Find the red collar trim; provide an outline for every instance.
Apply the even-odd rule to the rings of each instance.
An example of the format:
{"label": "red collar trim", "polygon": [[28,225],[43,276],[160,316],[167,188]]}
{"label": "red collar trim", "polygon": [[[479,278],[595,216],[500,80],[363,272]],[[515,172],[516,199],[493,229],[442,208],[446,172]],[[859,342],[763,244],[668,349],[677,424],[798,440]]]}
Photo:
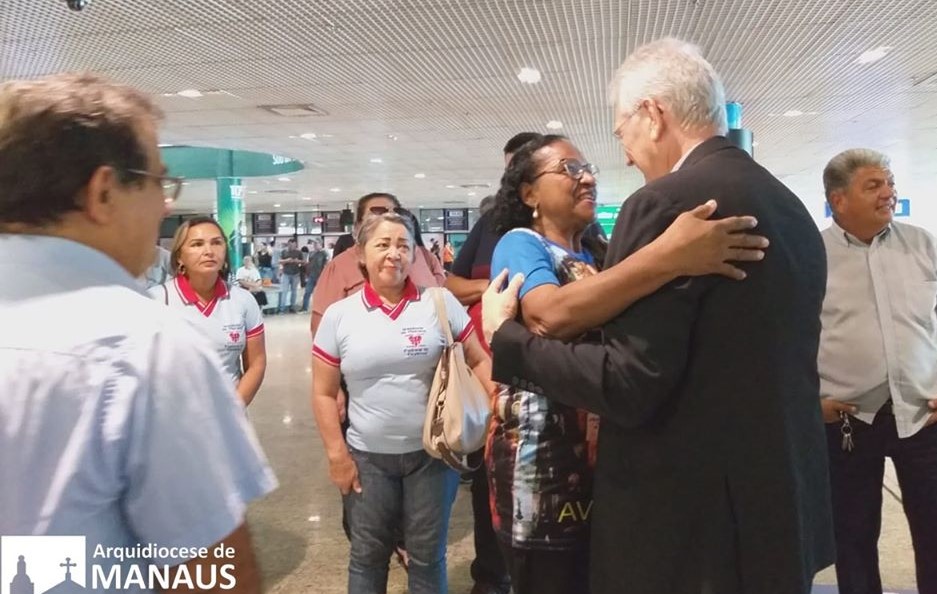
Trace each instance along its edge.
{"label": "red collar trim", "polygon": [[182,301],[188,305],[195,305],[203,315],[207,317],[211,315],[219,299],[223,299],[228,297],[229,293],[227,285],[220,277],[216,280],[213,297],[209,303],[202,305],[199,300],[199,297],[191,285],[188,279],[183,275],[175,276],[175,282],[176,288]]}
{"label": "red collar trim", "polygon": [[369,282],[366,281],[364,287],[362,294],[363,301],[369,310],[379,309],[392,319],[396,320],[409,302],[420,300],[420,292],[414,283],[407,277],[402,298],[399,303],[393,306],[385,304]]}

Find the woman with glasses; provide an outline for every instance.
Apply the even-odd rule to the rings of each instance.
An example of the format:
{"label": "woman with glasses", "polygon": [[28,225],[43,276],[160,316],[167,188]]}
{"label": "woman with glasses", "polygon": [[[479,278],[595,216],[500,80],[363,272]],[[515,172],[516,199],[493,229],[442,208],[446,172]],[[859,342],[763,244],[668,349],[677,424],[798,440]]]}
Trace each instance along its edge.
{"label": "woman with glasses", "polygon": [[[738,278],[739,271],[723,263],[730,258],[757,260],[760,252],[737,254],[736,246],[747,247],[758,238],[731,233],[751,226],[745,217],[705,222],[713,209],[709,205],[681,215],[648,249],[638,264],[632,258],[599,273],[605,246],[597,239],[585,240],[582,233],[596,219],[596,170],[566,137],[551,135],[533,139],[516,152],[503,176],[492,213],[495,230],[503,235],[495,249],[491,269],[493,277],[507,268],[510,276],[521,272],[525,279],[519,294],[521,317],[528,328],[540,334],[574,340],[618,314],[631,304],[679,276],[721,273]],[[496,398],[487,451],[494,525],[502,543],[515,594],[567,594],[588,592],[589,520],[592,503],[592,474],[600,421],[593,415],[558,404],[532,392],[504,387]],[[577,282],[598,275],[588,283]]]}
{"label": "woman with glasses", "polygon": [[175,276],[164,284],[148,289],[152,298],[178,310],[202,330],[213,346],[244,405],[250,404],[260,387],[265,374],[266,360],[263,319],[257,302],[249,291],[227,282],[229,271],[227,244],[224,233],[216,221],[209,217],[198,217],[184,221],[176,231],[170,253],[170,263]]}
{"label": "woman with glasses", "polygon": [[[458,483],[458,474],[423,450],[422,435],[429,393],[445,341],[442,324],[448,324],[453,336],[463,345],[467,363],[490,390],[490,360],[482,348],[467,313],[452,294],[442,288],[448,319],[438,319],[433,291],[420,286],[409,276],[416,259],[413,219],[400,213],[388,212],[365,217],[358,231],[357,244],[361,271],[366,279],[362,289],[326,309],[314,341],[313,410],[328,457],[330,479],[341,491],[348,518],[351,545],[348,586],[349,594],[377,594],[387,592],[388,560],[402,531],[410,558],[408,582],[410,594],[443,594],[447,591],[446,540],[450,513]],[[343,433],[336,398],[341,375],[345,376],[350,394],[349,407],[350,427]]]}

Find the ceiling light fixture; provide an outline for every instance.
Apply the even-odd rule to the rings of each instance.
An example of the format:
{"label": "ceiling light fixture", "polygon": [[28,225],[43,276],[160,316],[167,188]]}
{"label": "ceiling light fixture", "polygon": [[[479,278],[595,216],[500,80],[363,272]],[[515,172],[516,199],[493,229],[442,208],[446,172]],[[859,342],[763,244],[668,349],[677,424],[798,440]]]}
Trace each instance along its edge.
{"label": "ceiling light fixture", "polygon": [[302,200],[307,201],[311,201],[312,199],[312,197],[308,197],[302,197]]}
{"label": "ceiling light fixture", "polygon": [[277,180],[281,182],[290,182],[291,180],[291,178],[287,177],[278,177]]}
{"label": "ceiling light fixture", "polygon": [[857,64],[871,64],[885,57],[893,48],[892,46],[881,46],[865,51],[859,56],[855,62]]}
{"label": "ceiling light fixture", "polygon": [[523,67],[518,71],[517,78],[522,82],[528,84],[538,84],[542,79],[541,73],[538,69],[529,67]]}
{"label": "ceiling light fixture", "polygon": [[398,140],[398,137],[396,135],[392,134],[388,134],[387,137],[390,140],[394,141]]}
{"label": "ceiling light fixture", "polygon": [[318,136],[316,133],[305,133],[300,135],[300,138],[307,140],[317,140]]}
{"label": "ceiling light fixture", "polygon": [[467,196],[472,197],[476,196],[476,192],[468,192]]}
{"label": "ceiling light fixture", "polygon": [[414,173],[414,178],[419,179],[424,179],[426,178],[426,174],[424,173],[416,173],[415,175]]}
{"label": "ceiling light fixture", "polygon": [[273,207],[278,208],[282,205],[279,204],[273,204]]}
{"label": "ceiling light fixture", "polygon": [[177,95],[188,98],[199,98],[203,96],[202,92],[196,89],[184,89],[186,90],[179,91]]}
{"label": "ceiling light fixture", "polygon": [[450,184],[445,186],[448,189],[454,189],[458,187],[455,185]]}
{"label": "ceiling light fixture", "polygon": [[563,123],[557,120],[552,120],[548,122],[547,122],[546,126],[548,129],[555,130],[562,129],[563,127]]}
{"label": "ceiling light fixture", "polygon": [[337,187],[334,187],[330,189],[330,192],[336,193],[341,191],[341,189]]}
{"label": "ceiling light fixture", "polygon": [[383,161],[381,158],[371,158],[370,161],[370,163],[376,164],[380,164],[384,162]]}

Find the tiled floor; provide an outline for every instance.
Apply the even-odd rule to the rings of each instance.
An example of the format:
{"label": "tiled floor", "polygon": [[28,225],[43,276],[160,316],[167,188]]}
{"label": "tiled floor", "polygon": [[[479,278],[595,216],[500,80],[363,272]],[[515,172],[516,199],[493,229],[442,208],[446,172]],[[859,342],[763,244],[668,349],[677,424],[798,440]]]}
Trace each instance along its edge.
{"label": "tiled floor", "polygon": [[[341,528],[339,494],[328,480],[326,463],[309,404],[311,378],[308,315],[268,316],[266,336],[269,362],[265,383],[248,412],[280,481],[280,488],[264,500],[253,505],[249,513],[249,519],[265,580],[265,591],[272,593],[344,593],[346,588],[347,542]],[[896,592],[914,589],[914,572],[908,528],[899,502],[886,491],[881,547],[882,573],[886,587]],[[450,593],[467,594],[471,588],[468,568],[473,557],[471,511],[467,488],[463,486],[458,496],[450,528],[449,569]],[[829,569],[818,576],[816,593],[834,594],[835,575]],[[406,592],[404,571],[395,566],[391,570],[390,594]]]}

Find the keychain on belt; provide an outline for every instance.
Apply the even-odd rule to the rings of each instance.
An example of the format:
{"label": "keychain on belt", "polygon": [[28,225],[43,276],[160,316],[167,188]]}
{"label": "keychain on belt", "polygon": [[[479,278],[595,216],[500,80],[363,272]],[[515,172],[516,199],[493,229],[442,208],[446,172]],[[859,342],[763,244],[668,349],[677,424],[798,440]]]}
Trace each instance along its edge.
{"label": "keychain on belt", "polygon": [[849,419],[849,415],[844,411],[840,411],[839,415],[842,421],[841,429],[842,439],[842,450],[845,452],[852,452],[854,448],[853,437],[852,438],[853,430]]}

